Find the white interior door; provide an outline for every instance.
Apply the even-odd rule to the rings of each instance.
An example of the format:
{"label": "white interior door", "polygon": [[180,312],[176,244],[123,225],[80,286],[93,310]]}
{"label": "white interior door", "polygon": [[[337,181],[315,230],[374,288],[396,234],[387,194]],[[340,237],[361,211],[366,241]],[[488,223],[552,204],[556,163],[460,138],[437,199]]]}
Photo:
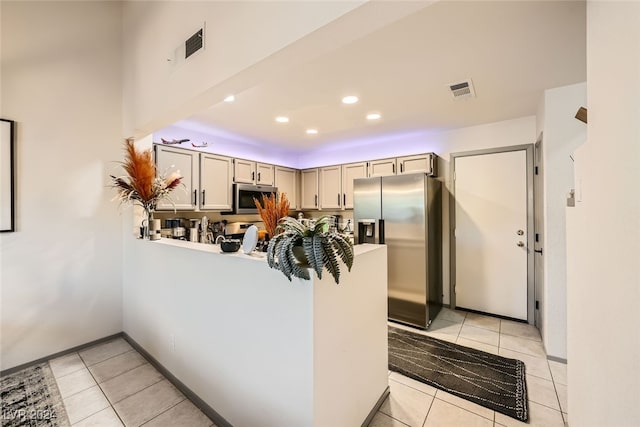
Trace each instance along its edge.
{"label": "white interior door", "polygon": [[455,157],[455,273],[455,288],[456,306],[498,315],[527,320],[527,271],[528,267],[527,260],[527,175],[526,150]]}

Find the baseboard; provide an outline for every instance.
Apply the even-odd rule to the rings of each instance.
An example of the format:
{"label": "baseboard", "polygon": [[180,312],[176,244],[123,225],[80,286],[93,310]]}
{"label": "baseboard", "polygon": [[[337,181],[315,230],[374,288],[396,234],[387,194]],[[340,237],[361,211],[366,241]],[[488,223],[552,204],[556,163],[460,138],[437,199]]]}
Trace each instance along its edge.
{"label": "baseboard", "polygon": [[562,358],[553,356],[547,355],[547,360],[553,361],[565,364],[567,364],[567,359]]}
{"label": "baseboard", "polygon": [[151,355],[131,337],[126,333],[122,331],[122,335],[125,340],[141,354],[179,390],[206,415],[219,427],[234,427],[226,420],[187,386],[178,379],[157,360]]}
{"label": "baseboard", "polygon": [[120,332],[115,334],[111,335],[74,347],[58,352],[49,355],[11,368],[0,371],[0,377],[3,377],[38,364],[75,352],[81,351],[87,348],[122,336],[124,334]]}
{"label": "baseboard", "polygon": [[388,385],[385,390],[380,397],[366,418],[362,424],[361,427],[365,427],[369,426],[369,425],[389,394],[390,394],[390,389]]}

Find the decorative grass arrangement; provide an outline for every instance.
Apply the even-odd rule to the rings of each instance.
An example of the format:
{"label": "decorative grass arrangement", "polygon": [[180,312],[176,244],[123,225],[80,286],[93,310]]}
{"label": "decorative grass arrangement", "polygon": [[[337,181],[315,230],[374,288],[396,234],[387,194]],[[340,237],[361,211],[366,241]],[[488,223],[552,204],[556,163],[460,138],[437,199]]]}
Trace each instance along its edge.
{"label": "decorative grass arrangement", "polygon": [[275,236],[280,219],[288,216],[290,208],[290,204],[285,193],[281,193],[278,195],[272,193],[268,196],[262,194],[262,204],[254,197],[254,202],[258,210],[260,216],[265,225],[265,229],[271,238]]}
{"label": "decorative grass arrangement", "polygon": [[344,235],[334,232],[328,232],[324,231],[333,220],[334,216],[322,216],[311,226],[304,225],[295,219],[290,217],[283,218],[278,226],[280,232],[270,240],[267,252],[268,265],[279,270],[291,281],[292,277],[296,277],[304,279],[310,279],[309,268],[313,269],[321,280],[323,269],[326,268],[333,277],[336,284],[339,284],[340,274],[340,266],[338,258],[342,260],[350,272],[354,260],[353,245]]}
{"label": "decorative grass arrangement", "polygon": [[151,149],[140,151],[136,151],[133,139],[126,139],[125,144],[125,160],[121,163],[126,175],[117,177],[111,174],[112,186],[117,192],[116,198],[123,204],[138,204],[143,207],[148,215],[155,210],[158,202],[162,200],[171,200],[169,195],[181,182],[182,178],[179,172],[174,172],[166,177],[157,172]]}

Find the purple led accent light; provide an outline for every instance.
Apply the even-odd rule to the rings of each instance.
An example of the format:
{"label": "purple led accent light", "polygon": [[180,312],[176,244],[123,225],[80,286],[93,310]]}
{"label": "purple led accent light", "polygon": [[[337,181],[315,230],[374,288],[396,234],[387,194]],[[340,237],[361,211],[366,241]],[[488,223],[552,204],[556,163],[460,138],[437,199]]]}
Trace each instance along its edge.
{"label": "purple led accent light", "polygon": [[263,142],[259,142],[224,131],[213,128],[209,126],[205,127],[196,123],[184,120],[153,133],[153,141],[159,143],[162,137],[166,140],[189,138],[191,141],[178,146],[193,149],[191,142],[198,144],[204,142],[210,143],[207,147],[197,149],[198,151],[205,152],[233,157],[242,158],[296,168],[298,152],[279,148]]}

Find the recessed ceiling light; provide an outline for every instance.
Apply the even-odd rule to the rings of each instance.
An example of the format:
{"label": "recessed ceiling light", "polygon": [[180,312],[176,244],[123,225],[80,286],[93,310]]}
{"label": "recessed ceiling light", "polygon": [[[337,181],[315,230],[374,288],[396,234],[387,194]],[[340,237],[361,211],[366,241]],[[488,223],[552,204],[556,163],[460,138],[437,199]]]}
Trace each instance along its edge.
{"label": "recessed ceiling light", "polygon": [[285,116],[279,116],[275,118],[276,122],[281,123],[287,123],[289,122],[289,118]]}
{"label": "recessed ceiling light", "polygon": [[381,118],[381,114],[379,113],[368,113],[366,117],[367,120],[377,120]]}
{"label": "recessed ceiling light", "polygon": [[225,98],[224,97],[224,102],[230,103],[235,101],[235,97],[234,95],[230,95]]}
{"label": "recessed ceiling light", "polygon": [[349,95],[342,98],[342,102],[345,104],[353,104],[358,102],[358,97],[353,95]]}
{"label": "recessed ceiling light", "polygon": [[306,132],[306,134],[313,135],[318,134],[318,130],[316,129],[307,129]]}

